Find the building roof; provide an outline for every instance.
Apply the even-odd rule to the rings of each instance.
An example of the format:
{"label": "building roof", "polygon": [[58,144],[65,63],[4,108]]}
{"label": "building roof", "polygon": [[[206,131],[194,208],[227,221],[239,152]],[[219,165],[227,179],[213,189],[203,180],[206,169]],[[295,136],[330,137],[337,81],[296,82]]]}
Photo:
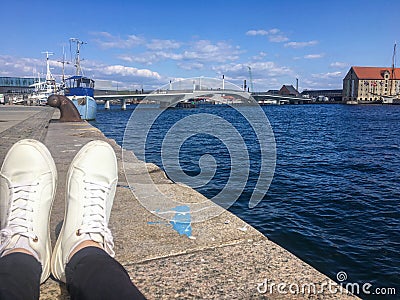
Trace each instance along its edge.
{"label": "building roof", "polygon": [[[373,79],[380,80],[384,79],[384,71],[388,71],[391,77],[391,71],[392,69],[389,67],[365,67],[353,66],[352,68],[359,79]],[[400,68],[395,68],[394,77],[394,79],[400,79]]]}
{"label": "building roof", "polygon": [[283,85],[279,92],[281,92],[285,89],[290,93],[288,94],[292,94],[296,95],[300,93],[291,85]]}

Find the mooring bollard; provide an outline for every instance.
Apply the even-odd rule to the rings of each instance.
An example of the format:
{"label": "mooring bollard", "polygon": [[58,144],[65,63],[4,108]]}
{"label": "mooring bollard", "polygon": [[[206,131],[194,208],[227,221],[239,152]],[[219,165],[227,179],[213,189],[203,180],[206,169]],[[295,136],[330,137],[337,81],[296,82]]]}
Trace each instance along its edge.
{"label": "mooring bollard", "polygon": [[58,119],[62,122],[82,122],[81,116],[72,101],[65,96],[61,95],[52,95],[48,97],[47,102],[50,106],[58,108],[60,111],[60,119]]}

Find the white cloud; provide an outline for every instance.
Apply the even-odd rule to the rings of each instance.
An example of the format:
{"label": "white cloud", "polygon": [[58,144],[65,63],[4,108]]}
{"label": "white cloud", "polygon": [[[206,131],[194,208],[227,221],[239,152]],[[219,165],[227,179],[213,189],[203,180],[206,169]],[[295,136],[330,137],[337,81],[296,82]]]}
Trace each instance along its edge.
{"label": "white cloud", "polygon": [[178,42],[174,40],[166,40],[156,39],[152,39],[151,42],[146,44],[147,49],[156,50],[173,49],[177,49],[181,47],[182,43]]}
{"label": "white cloud", "polygon": [[288,67],[284,66],[279,66],[275,63],[270,61],[268,62],[262,62],[252,63],[251,66],[252,71],[256,78],[257,76],[263,78],[264,74],[268,76],[277,76],[290,75],[294,72]]}
{"label": "white cloud", "polygon": [[[136,84],[141,84],[144,82],[148,85],[158,85],[165,83],[165,80],[158,72],[143,68],[143,69],[120,65],[108,65],[89,60],[82,61],[82,66],[84,74],[97,80],[106,80],[117,81],[121,83],[120,86],[123,87],[122,82],[129,82],[129,86]],[[41,59],[31,58],[23,58],[11,56],[6,56],[0,55],[0,65],[2,66],[1,75],[6,76],[37,77],[39,72],[41,77],[45,76],[46,69],[45,62],[45,58]],[[53,74],[58,82],[61,80],[61,63],[54,60],[50,60],[51,70]],[[67,67],[66,72],[67,76],[73,74],[74,71],[71,64],[66,66]]]}
{"label": "white cloud", "polygon": [[259,29],[261,30],[250,30],[246,32],[246,35],[253,36],[261,35],[262,36],[268,36],[269,41],[271,42],[275,42],[279,43],[281,42],[285,42],[289,40],[281,31],[280,29],[274,28],[273,29],[267,30]]}
{"label": "white cloud", "polygon": [[184,51],[182,54],[184,59],[188,60],[192,60],[206,62],[217,62],[222,63],[228,61],[232,61],[237,60],[242,52],[239,47],[233,46],[227,42],[221,41],[214,43],[208,40],[199,40],[192,43],[188,50]]}
{"label": "white cloud", "polygon": [[183,58],[182,54],[178,53],[174,53],[170,52],[158,51],[160,52],[155,52],[155,55],[159,57],[164,59],[181,60]]}
{"label": "white cloud", "polygon": [[226,79],[240,86],[243,84],[243,80],[247,80],[247,84],[250,88],[251,86],[248,66],[250,66],[252,75],[254,90],[257,91],[265,91],[271,89],[279,89],[285,82],[290,82],[291,78],[295,78],[295,72],[289,67],[285,66],[281,66],[272,61],[265,61],[263,62],[241,63],[232,63],[213,67],[213,70],[220,75],[224,74]]}
{"label": "white cloud", "polygon": [[314,40],[306,42],[294,42],[296,41],[286,43],[284,46],[286,47],[297,48],[302,48],[310,46],[314,46],[314,45],[318,44],[318,41]]}
{"label": "white cloud", "polygon": [[269,37],[269,41],[279,43],[281,42],[285,42],[289,40],[286,36],[282,35],[272,35],[270,36]]}
{"label": "white cloud", "polygon": [[300,81],[303,90],[306,89],[310,90],[315,89],[341,89],[342,87],[342,79],[340,78],[319,78],[315,80],[313,79],[306,78],[302,78]]}
{"label": "white cloud", "polygon": [[307,89],[340,89],[342,88],[344,73],[339,71],[334,71],[336,72],[317,73],[313,74],[309,77],[300,78],[300,81],[302,88]]}
{"label": "white cloud", "polygon": [[339,71],[335,72],[331,72],[315,74],[310,75],[314,78],[324,79],[339,78],[343,77],[343,73]]}
{"label": "white cloud", "polygon": [[307,59],[318,59],[323,57],[325,55],[323,54],[307,54],[309,55],[305,55],[304,58]]}
{"label": "white cloud", "polygon": [[118,36],[115,36],[107,32],[92,32],[92,35],[97,36],[99,37],[95,39],[94,38],[94,42],[98,44],[101,48],[106,49],[114,48],[121,49],[127,49],[131,48],[136,47],[145,43],[145,39],[141,37],[134,35],[129,35],[125,38],[124,39]]}
{"label": "white cloud", "polygon": [[161,77],[158,73],[147,69],[138,69],[133,67],[129,67],[120,65],[113,65],[109,66],[104,66],[98,69],[97,72],[101,74],[110,75],[132,76],[142,77],[149,78],[153,78],[160,79]]}
{"label": "white cloud", "polygon": [[119,55],[118,58],[124,61],[132,63],[138,63],[147,65],[151,65],[155,63],[160,61],[169,59],[178,61],[183,59],[183,55],[182,54],[165,51],[158,51],[150,52],[148,51],[143,53],[131,55],[123,54],[125,55]]}
{"label": "white cloud", "polygon": [[195,62],[180,62],[176,64],[182,69],[187,70],[199,70],[204,68],[204,64],[203,63]]}
{"label": "white cloud", "polygon": [[[227,41],[193,40],[188,42],[169,39],[152,39],[148,41],[143,37],[139,37],[135,35],[128,36],[127,38],[121,38],[110,33],[106,32],[91,33],[99,38],[96,41],[100,47],[105,48],[125,49],[124,53],[115,54],[117,58],[124,62],[120,65],[114,67],[111,71],[116,72],[120,75],[127,73],[133,76],[136,70],[122,68],[124,63],[145,65],[150,66],[163,61],[174,61],[180,69],[189,70],[200,70],[205,68],[210,69],[212,63],[221,64],[237,61],[244,51],[238,46],[234,45]],[[101,75],[110,70],[106,68],[105,70],[100,70]],[[271,33],[276,33],[278,32],[275,28]],[[261,51],[260,58],[264,55]],[[255,33],[260,35],[260,32]],[[138,45],[142,46],[139,49]]]}
{"label": "white cloud", "polygon": [[[110,49],[108,48],[131,49],[138,46],[145,46],[148,50],[144,52],[132,54],[127,53],[116,56],[123,61],[140,63],[150,65],[163,60],[176,60],[174,61],[187,60],[217,62],[233,61],[239,58],[239,54],[242,52],[238,46],[234,46],[227,42],[223,41],[213,42],[209,40],[199,40],[187,43],[177,41],[168,39],[153,39],[148,42],[145,38],[134,35],[130,35],[124,39],[106,32],[91,33],[100,38],[94,40],[101,48]],[[175,51],[181,49],[178,53]]]}
{"label": "white cloud", "polygon": [[134,60],[134,56],[126,55],[128,54],[124,54],[122,55],[118,55],[117,58],[127,62],[133,62]]}
{"label": "white cloud", "polygon": [[164,39],[152,39],[148,41],[143,37],[135,35],[128,35],[125,39],[107,32],[92,32],[91,34],[99,38],[93,39],[102,49],[109,49],[113,48],[118,49],[131,49],[140,46],[144,46],[149,49],[152,50],[177,49],[181,47],[182,43],[174,40]]}
{"label": "white cloud", "polygon": [[241,63],[237,64],[229,64],[213,67],[213,70],[221,74],[225,74],[231,77],[236,78],[247,78],[248,74],[248,66],[252,67],[251,68],[253,79],[261,78],[272,77],[277,77],[287,75],[293,75],[293,71],[289,67],[283,66],[279,66],[273,62],[269,61],[267,62],[257,62],[249,64],[245,64]]}
{"label": "white cloud", "polygon": [[269,33],[269,31],[263,30],[250,30],[246,32],[246,35],[254,36],[259,35],[268,35]]}
{"label": "white cloud", "polygon": [[347,68],[349,65],[347,63],[341,62],[334,62],[330,64],[331,67],[336,68]]}
{"label": "white cloud", "polygon": [[4,76],[22,76],[37,77],[39,72],[43,75],[46,71],[45,60],[41,60],[32,58],[16,58],[12,56],[6,55],[0,55],[0,65],[2,66],[1,71]]}
{"label": "white cloud", "polygon": [[[199,63],[203,64],[207,62],[213,62],[222,63],[239,59],[239,55],[243,52],[238,46],[234,46],[224,41],[212,42],[208,40],[200,40],[185,44],[183,42],[180,51],[174,51],[171,49],[156,51],[147,51],[142,53],[132,54],[123,54],[118,56],[119,59],[127,62],[134,63],[134,62],[143,64],[150,65],[160,61],[170,60],[177,61],[186,61],[185,65],[190,65],[195,68],[200,66]],[[179,66],[182,67],[184,63]]]}
{"label": "white cloud", "polygon": [[252,57],[253,62],[254,61],[263,60],[267,55],[267,53],[262,51],[260,52],[256,55]]}
{"label": "white cloud", "polygon": [[275,28],[269,30],[269,34],[277,34],[281,31],[279,29]]}

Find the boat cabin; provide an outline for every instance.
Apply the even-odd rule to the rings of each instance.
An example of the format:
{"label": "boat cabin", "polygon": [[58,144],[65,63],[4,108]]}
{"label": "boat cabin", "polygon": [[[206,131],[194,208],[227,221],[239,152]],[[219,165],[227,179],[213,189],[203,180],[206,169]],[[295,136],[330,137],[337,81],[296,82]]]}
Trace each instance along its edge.
{"label": "boat cabin", "polygon": [[65,95],[68,96],[88,96],[93,97],[94,95],[94,80],[91,79],[83,76],[81,76],[75,75],[77,76],[73,76],[66,79],[66,84]]}

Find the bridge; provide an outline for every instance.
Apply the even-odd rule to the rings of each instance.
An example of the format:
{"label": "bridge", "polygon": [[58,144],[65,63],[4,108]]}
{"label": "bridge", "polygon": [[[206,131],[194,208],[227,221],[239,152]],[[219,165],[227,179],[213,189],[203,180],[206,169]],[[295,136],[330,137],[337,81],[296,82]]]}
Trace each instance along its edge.
{"label": "bridge", "polygon": [[105,108],[109,108],[109,101],[116,100],[121,102],[122,109],[126,109],[126,101],[130,99],[136,102],[151,104],[157,104],[161,108],[178,106],[178,103],[188,103],[202,101],[203,103],[216,104],[247,105],[252,105],[256,104],[250,93],[241,90],[221,89],[205,89],[201,90],[157,90],[151,93],[146,93],[140,94],[136,93],[130,94],[117,94],[109,95],[111,94],[95,95],[96,101],[104,101]]}
{"label": "bridge", "polygon": [[201,101],[202,103],[215,104],[246,105],[252,105],[256,104],[263,105],[302,104],[307,104],[312,102],[311,98],[289,96],[265,93],[251,93],[239,90],[206,89],[208,90],[157,90],[151,93],[113,94],[107,94],[95,95],[96,101],[103,101],[107,110],[109,107],[109,101],[120,101],[122,109],[126,109],[126,101],[130,100],[136,103],[156,104],[161,108],[170,107],[174,107],[179,104],[188,104],[192,102],[197,103]]}

